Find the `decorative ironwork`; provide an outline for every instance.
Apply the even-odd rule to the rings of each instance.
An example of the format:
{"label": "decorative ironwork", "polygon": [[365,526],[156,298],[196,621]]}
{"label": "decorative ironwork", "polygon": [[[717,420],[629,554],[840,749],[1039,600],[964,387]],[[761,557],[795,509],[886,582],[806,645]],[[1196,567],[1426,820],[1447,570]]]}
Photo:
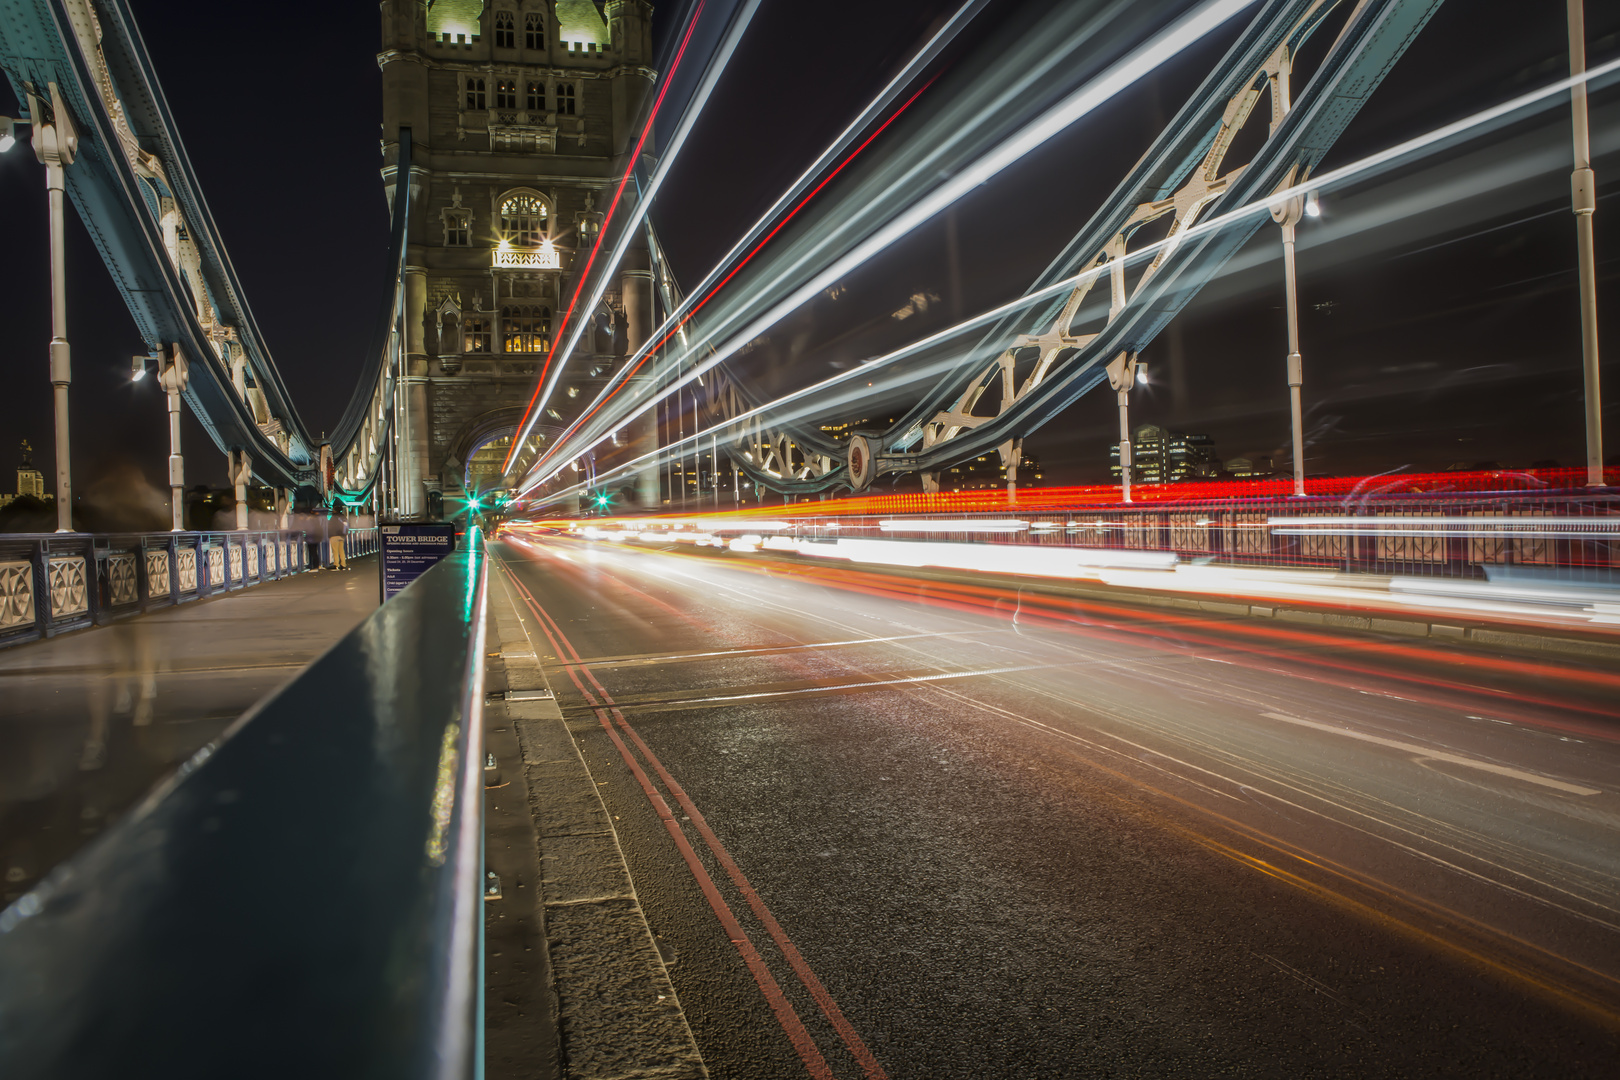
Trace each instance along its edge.
{"label": "decorative ironwork", "polygon": [[35,620],[35,608],[32,565],[27,562],[0,562],[0,630],[32,624]]}
{"label": "decorative ironwork", "polygon": [[48,559],[48,579],[51,615],[54,620],[65,616],[89,612],[88,591],[86,585],[85,558],[81,557],[58,557]]}
{"label": "decorative ironwork", "polygon": [[560,269],[560,251],[552,246],[543,246],[532,250],[520,250],[497,248],[494,253],[493,264],[494,268],[517,269]]}
{"label": "decorative ironwork", "polygon": [[133,553],[120,552],[110,554],[107,559],[107,570],[109,597],[109,603],[115,606],[135,603],[139,600],[136,557]]}
{"label": "decorative ironwork", "polygon": [[146,552],[147,594],[149,599],[168,595],[172,592],[169,551],[164,550]]}
{"label": "decorative ironwork", "polygon": [[197,552],[194,547],[184,547],[179,550],[177,555],[179,584],[180,592],[193,592],[197,590],[199,585]]}
{"label": "decorative ironwork", "polygon": [[245,547],[246,565],[246,573],[248,577],[258,577],[260,573],[259,545],[255,542],[249,542]]}
{"label": "decorative ironwork", "polygon": [[244,558],[242,545],[238,543],[229,543],[229,583],[234,584],[240,584],[243,579]]}

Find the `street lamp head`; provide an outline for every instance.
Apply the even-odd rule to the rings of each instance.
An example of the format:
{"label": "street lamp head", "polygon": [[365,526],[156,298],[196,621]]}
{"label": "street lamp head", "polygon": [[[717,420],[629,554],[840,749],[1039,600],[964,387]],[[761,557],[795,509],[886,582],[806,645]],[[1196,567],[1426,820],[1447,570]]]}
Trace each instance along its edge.
{"label": "street lamp head", "polygon": [[0,115],[0,152],[9,151],[15,144],[14,128],[15,122],[13,118]]}
{"label": "street lamp head", "polygon": [[140,382],[147,374],[147,364],[149,359],[147,356],[137,355],[132,357],[132,382]]}
{"label": "street lamp head", "polygon": [[1304,206],[1304,215],[1314,218],[1320,217],[1322,212],[1317,192],[1311,192],[1307,194]]}

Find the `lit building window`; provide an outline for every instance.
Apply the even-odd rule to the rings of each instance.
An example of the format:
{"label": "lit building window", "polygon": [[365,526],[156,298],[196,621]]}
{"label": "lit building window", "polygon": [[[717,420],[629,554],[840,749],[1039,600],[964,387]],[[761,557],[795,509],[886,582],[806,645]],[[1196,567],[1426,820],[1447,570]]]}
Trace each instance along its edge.
{"label": "lit building window", "polygon": [[515,305],[502,308],[502,329],[503,351],[507,353],[538,353],[549,349],[550,309],[546,307]]}
{"label": "lit building window", "polygon": [[483,110],[487,109],[486,98],[486,84],[485,79],[478,77],[468,77],[466,83],[465,106],[466,110]]}
{"label": "lit building window", "polygon": [[515,24],[513,16],[510,12],[501,12],[496,14],[495,21],[495,43],[497,47],[508,48],[515,48],[516,44]]}
{"label": "lit building window", "polygon": [[544,203],[532,195],[515,195],[504,202],[500,208],[502,240],[509,244],[528,247],[538,246],[546,236],[548,211]]}
{"label": "lit building window", "polygon": [[517,82],[512,79],[498,79],[496,83],[496,109],[515,109],[517,105]]}
{"label": "lit building window", "polygon": [[557,88],[557,111],[559,115],[576,115],[576,87],[571,84],[559,84]]}
{"label": "lit building window", "polygon": [[464,331],[463,336],[464,346],[463,351],[469,353],[490,353],[491,346],[490,319],[481,317],[469,317],[463,323]]}
{"label": "lit building window", "polygon": [[544,14],[535,12],[526,14],[525,29],[526,49],[544,49],[545,43]]}
{"label": "lit building window", "polygon": [[546,88],[544,83],[530,81],[527,85],[526,102],[526,109],[530,112],[543,112],[546,108]]}
{"label": "lit building window", "polygon": [[469,212],[465,210],[456,210],[452,209],[444,211],[445,238],[444,242],[446,246],[470,246]]}

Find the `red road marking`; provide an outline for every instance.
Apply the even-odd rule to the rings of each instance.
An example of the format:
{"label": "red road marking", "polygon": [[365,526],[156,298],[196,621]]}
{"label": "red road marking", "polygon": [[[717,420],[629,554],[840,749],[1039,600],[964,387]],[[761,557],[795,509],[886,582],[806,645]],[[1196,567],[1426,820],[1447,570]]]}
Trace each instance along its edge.
{"label": "red road marking", "polygon": [[[690,798],[615,705],[608,691],[601,685],[553,618],[514,575],[510,579],[540,624],[568,675],[595,713],[682,854],[691,873],[757,981],[770,1006],[812,1075],[833,1077],[818,1048],[741,927],[681,829],[680,824],[608,719],[609,711],[653,767],[762,924],[870,1080],[885,1080],[887,1075],[711,828]],[[580,679],[580,672],[595,688],[605,710]]]}

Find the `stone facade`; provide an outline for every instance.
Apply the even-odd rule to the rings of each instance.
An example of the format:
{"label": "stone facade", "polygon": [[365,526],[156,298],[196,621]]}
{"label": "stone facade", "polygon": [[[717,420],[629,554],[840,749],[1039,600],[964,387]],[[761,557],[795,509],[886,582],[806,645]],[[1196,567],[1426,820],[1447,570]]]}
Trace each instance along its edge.
{"label": "stone facade", "polygon": [[[383,148],[385,193],[393,194],[400,127],[412,130],[411,198],[406,275],[406,377],[397,500],[403,517],[435,517],[442,500],[462,496],[467,462],[483,445],[515,432],[622,171],[642,102],[654,81],[650,5],[642,0],[609,0],[601,10],[590,0],[382,0]],[[565,427],[649,332],[651,280],[644,245],[621,261],[614,286],[596,311],[574,313],[589,325],[535,431],[549,441]],[[631,441],[641,449],[651,442],[651,428],[642,427]]]}

